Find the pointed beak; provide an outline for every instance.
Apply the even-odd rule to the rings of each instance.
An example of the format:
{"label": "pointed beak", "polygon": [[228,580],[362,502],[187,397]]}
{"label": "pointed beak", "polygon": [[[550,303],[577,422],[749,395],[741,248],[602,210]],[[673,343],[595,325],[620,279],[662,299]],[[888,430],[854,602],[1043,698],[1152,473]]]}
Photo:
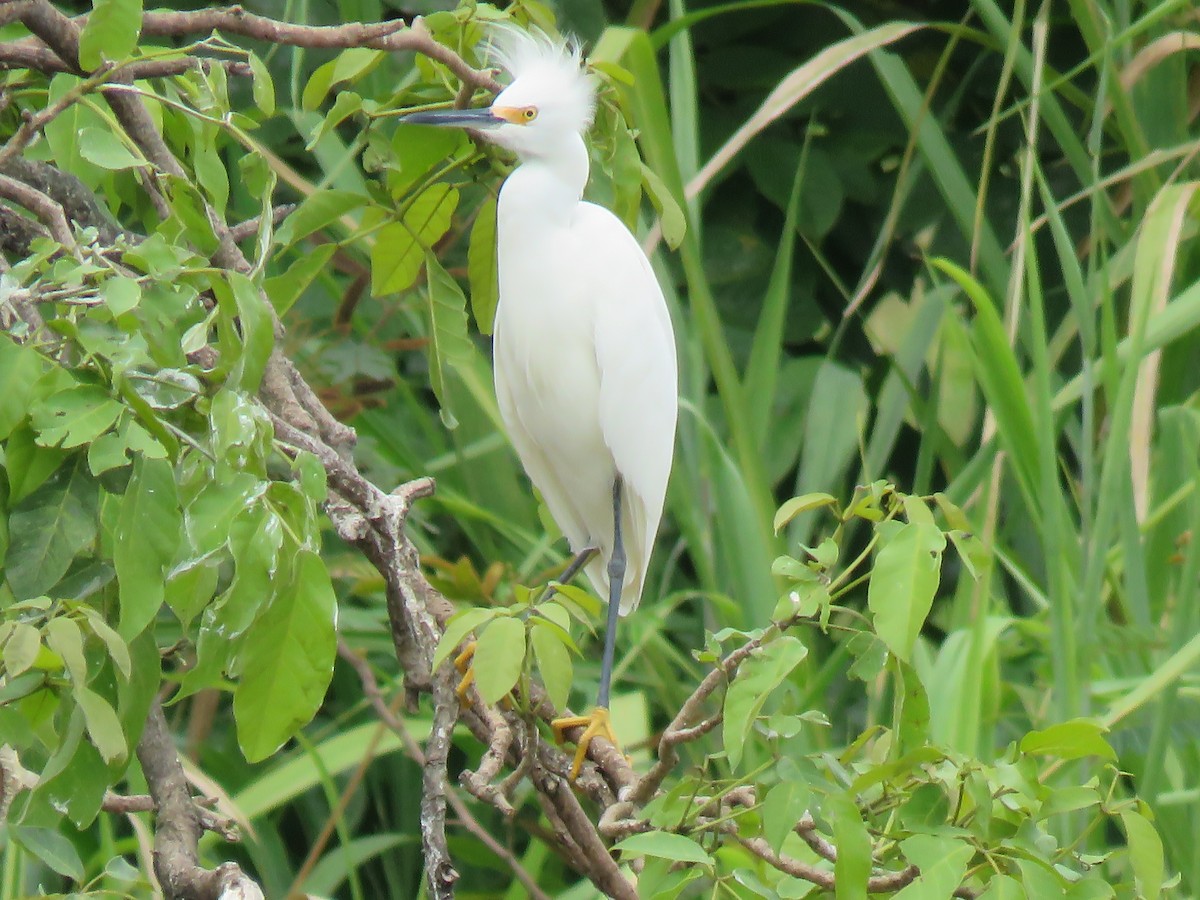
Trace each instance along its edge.
{"label": "pointed beak", "polygon": [[476,109],[423,111],[410,114],[399,119],[402,123],[429,125],[443,127],[458,127],[479,130],[487,130],[505,124],[505,120],[493,114],[489,108],[474,108]]}

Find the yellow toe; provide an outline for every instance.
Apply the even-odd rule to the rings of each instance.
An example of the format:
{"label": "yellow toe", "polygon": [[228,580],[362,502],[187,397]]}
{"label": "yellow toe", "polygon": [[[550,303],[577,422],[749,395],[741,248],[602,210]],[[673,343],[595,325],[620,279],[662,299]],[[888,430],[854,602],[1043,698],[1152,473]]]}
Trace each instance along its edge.
{"label": "yellow toe", "polygon": [[475,679],[475,675],[472,663],[476,645],[472,640],[455,659],[454,664],[462,676],[456,688],[456,695],[463,706],[469,707],[471,702],[467,694]]}
{"label": "yellow toe", "polygon": [[602,736],[616,747],[620,745],[612,726],[609,710],[604,707],[596,707],[589,715],[564,717],[554,720],[551,725],[556,741],[561,744],[565,741],[565,731],[579,727],[584,727],[584,731],[576,743],[577,748],[568,779],[576,781],[591,742],[597,736]]}

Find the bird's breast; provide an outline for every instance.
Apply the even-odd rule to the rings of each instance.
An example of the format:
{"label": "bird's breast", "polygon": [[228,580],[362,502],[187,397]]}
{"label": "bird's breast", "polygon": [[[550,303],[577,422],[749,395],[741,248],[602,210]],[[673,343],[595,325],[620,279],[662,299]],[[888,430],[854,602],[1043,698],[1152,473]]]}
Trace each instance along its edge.
{"label": "bird's breast", "polygon": [[545,226],[522,234],[521,228],[509,228],[499,238],[498,269],[500,294],[494,334],[494,355],[499,393],[502,379],[510,403],[501,402],[506,418],[519,417],[521,426],[537,441],[554,441],[570,453],[582,453],[604,447],[598,421],[600,382],[595,350],[595,290],[587,281],[588,266],[577,243],[560,229]]}

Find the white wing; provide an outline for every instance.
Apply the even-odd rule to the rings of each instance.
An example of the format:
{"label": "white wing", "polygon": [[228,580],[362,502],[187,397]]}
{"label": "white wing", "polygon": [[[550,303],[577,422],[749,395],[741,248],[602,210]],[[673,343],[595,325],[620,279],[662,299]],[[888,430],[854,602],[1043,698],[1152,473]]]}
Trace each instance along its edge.
{"label": "white wing", "polygon": [[[600,376],[599,414],[601,430],[625,489],[625,513],[622,517],[624,543],[627,549],[628,569],[621,613],[628,613],[638,602],[661,515],[672,461],[678,406],[678,378],[674,334],[660,286],[636,239],[610,211],[586,202],[579,209],[582,230],[595,250],[592,282],[603,287],[595,318],[595,353]],[[590,566],[589,577],[598,581]]]}
{"label": "white wing", "polygon": [[611,484],[617,474],[623,481],[622,537],[628,560],[620,610],[628,613],[638,602],[661,513],[672,459],[677,407],[676,345],[659,285],[636,240],[618,219],[602,207],[581,203],[567,222],[540,219],[502,221],[499,229],[500,295],[494,342],[495,385],[501,415],[521,461],[575,552],[594,545],[602,552],[585,570],[596,591],[607,599],[609,586],[606,567],[613,545]]}

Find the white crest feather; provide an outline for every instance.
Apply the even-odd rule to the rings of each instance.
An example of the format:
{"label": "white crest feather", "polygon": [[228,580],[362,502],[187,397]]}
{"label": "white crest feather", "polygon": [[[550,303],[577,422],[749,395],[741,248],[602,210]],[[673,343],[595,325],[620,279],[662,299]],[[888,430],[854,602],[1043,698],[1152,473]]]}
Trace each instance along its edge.
{"label": "white crest feather", "polygon": [[554,86],[561,96],[560,107],[578,112],[577,130],[582,133],[592,124],[596,101],[596,82],[585,70],[581,44],[573,37],[558,39],[532,25],[528,31],[508,22],[489,25],[487,58],[494,62],[510,75],[513,84],[523,79]]}

